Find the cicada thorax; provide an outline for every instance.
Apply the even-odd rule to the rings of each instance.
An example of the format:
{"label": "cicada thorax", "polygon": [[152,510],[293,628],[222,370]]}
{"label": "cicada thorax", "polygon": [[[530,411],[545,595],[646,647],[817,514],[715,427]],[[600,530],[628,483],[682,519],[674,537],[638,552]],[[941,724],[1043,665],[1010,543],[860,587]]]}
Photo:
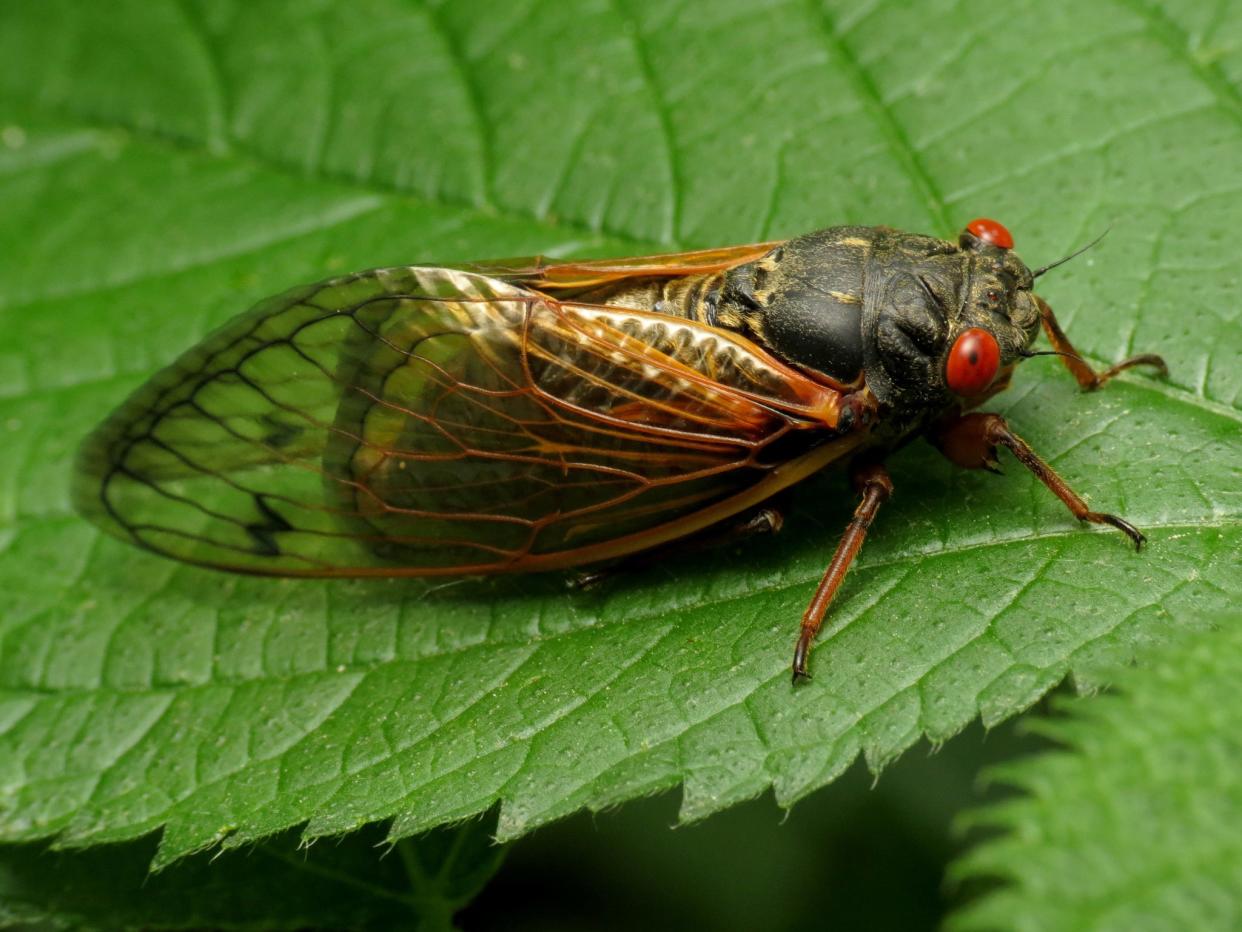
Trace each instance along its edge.
{"label": "cicada thorax", "polygon": [[732,269],[726,276],[715,313],[716,324],[748,334],[798,366],[830,378],[843,385],[858,385],[862,380],[864,363],[862,325],[868,255],[872,249],[877,229],[864,227],[836,227],[786,242],[757,261]]}

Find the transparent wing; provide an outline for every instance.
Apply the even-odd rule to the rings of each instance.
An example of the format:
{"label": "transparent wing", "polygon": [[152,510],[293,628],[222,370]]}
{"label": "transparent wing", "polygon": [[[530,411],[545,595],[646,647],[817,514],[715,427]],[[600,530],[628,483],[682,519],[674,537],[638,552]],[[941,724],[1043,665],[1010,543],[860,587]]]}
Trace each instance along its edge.
{"label": "transparent wing", "polygon": [[237,571],[297,575],[477,573],[564,567],[642,549],[654,527],[662,540],[677,536],[681,516],[706,513],[836,434],[842,396],[784,366],[741,338],[679,319],[626,309],[567,303],[482,274],[443,268],[404,267],[371,271],[290,291],[237,318],[154,377],[88,438],[80,452],[74,490],[77,508],[112,533],[176,559]]}

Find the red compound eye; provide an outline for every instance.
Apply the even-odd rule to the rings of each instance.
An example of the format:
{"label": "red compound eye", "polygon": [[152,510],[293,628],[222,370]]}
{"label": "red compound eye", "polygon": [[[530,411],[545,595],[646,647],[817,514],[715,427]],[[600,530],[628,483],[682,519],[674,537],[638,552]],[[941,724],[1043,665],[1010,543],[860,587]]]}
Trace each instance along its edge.
{"label": "red compound eye", "polygon": [[1000,349],[994,336],[982,328],[972,328],[961,333],[955,341],[949,353],[946,363],[946,382],[950,390],[961,397],[971,397],[979,394],[991,384],[998,371],[1000,359]]}
{"label": "red compound eye", "polygon": [[1006,227],[994,220],[986,218],[978,218],[967,224],[967,230],[980,240],[1003,249],[1012,249],[1014,245],[1013,237]]}

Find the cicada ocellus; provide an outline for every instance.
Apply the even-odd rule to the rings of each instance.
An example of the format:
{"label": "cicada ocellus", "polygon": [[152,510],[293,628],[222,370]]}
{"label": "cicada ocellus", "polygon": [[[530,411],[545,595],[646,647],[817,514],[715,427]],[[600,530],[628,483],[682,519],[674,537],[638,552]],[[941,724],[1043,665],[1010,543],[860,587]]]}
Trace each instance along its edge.
{"label": "cicada ocellus", "polygon": [[[861,501],[802,620],[793,673],[804,676],[809,645],[870,524],[892,489],[883,456],[919,433],[927,436],[957,465],[992,468],[998,447],[1007,447],[1082,520],[1113,525],[1141,546],[1143,535],[1121,518],[1092,511],[996,414],[964,413],[1003,388],[1042,328],[1082,387],[1094,388],[1132,364],[1164,365],[1158,356],[1139,356],[1097,374],[1079,357],[1032,286],[1038,276],[1013,253],[1010,233],[994,221],[975,220],[955,242],[878,227],[834,227],[786,241],[642,258],[381,268],[290,290],[231,321],[139,388],[82,446],[74,489],[77,508],[106,530],[149,550],[197,565],[238,572],[294,576],[399,576],[553,571],[615,562],[686,538],[773,525],[772,496],[832,463],[848,466]],[[766,506],[767,522],[747,520]]]}

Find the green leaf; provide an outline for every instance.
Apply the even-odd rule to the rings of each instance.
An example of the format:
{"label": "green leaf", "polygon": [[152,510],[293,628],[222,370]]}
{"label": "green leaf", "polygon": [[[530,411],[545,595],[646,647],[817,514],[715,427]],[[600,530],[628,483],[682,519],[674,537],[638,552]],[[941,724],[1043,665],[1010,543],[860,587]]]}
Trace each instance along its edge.
{"label": "green leaf", "polygon": [[[596,4],[133,2],[4,5],[0,10],[0,464],[0,838],[82,846],[163,831],[157,866],[209,845],[237,846],[302,823],[308,839],[391,818],[394,839],[500,805],[500,838],[572,812],[683,784],[683,819],[697,819],[771,786],[784,806],[831,780],[861,752],[877,768],[924,735],[942,742],[979,715],[990,724],[1020,711],[1068,674],[1089,682],[1119,657],[1240,598],[1235,555],[1242,544],[1236,246],[1242,125],[1240,14],[1117,2],[1054,10],[1045,4],[669,3],[623,0]],[[1004,478],[956,472],[920,443],[891,458],[897,490],[836,602],[804,688],[790,689],[787,670],[797,622],[853,505],[840,475],[808,481],[780,538],[672,561],[590,592],[569,592],[558,578],[314,583],[227,577],[165,562],[103,538],[67,508],[68,460],[80,437],[150,373],[223,321],[267,294],[343,271],[379,265],[535,253],[616,254],[781,237],[836,223],[880,223],[944,235],[977,214],[1003,217],[1031,262],[1052,260],[1111,224],[1103,245],[1048,278],[1045,292],[1081,349],[1098,361],[1158,349],[1172,366],[1167,383],[1129,374],[1096,395],[1080,395],[1054,358],[1029,361],[997,408],[1095,505],[1122,513],[1148,532],[1152,546],[1138,557],[1114,531],[1082,528],[1016,464]]]}
{"label": "green leaf", "polygon": [[994,779],[1024,791],[1021,797],[972,813],[970,824],[1005,830],[958,859],[951,872],[958,880],[1002,878],[1006,884],[955,914],[950,929],[1034,929],[1236,928],[1242,916],[1242,710],[1235,697],[1242,674],[1242,632],[1235,613],[1221,630],[1198,633],[1153,656],[1148,667],[1125,670],[1116,676],[1118,692],[1087,702],[1058,702],[1062,717],[1032,721],[1039,732],[1067,748],[1009,762],[991,770]]}
{"label": "green leaf", "polygon": [[153,876],[147,873],[157,845],[150,839],[71,852],[46,851],[42,845],[0,846],[0,928],[91,929],[219,929],[242,930],[295,929],[418,929],[434,932],[451,928],[452,915],[476,894],[498,866],[503,851],[489,842],[494,819],[481,819],[398,842],[394,850],[384,842],[385,829],[373,825],[341,839],[301,846],[295,832],[287,832],[243,849],[212,856],[199,853]]}

